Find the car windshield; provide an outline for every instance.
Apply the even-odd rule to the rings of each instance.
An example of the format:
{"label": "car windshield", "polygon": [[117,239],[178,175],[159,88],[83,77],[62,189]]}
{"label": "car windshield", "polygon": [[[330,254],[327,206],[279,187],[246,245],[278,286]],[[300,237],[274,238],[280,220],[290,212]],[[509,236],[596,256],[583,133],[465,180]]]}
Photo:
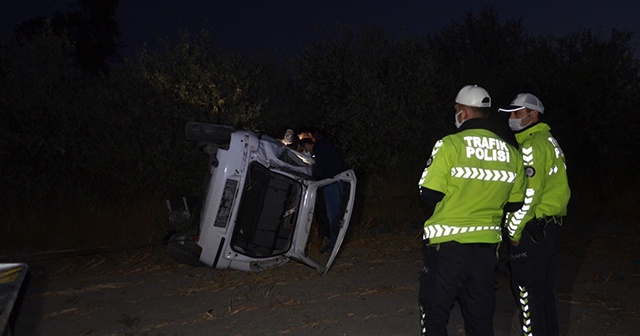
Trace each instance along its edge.
{"label": "car windshield", "polygon": [[300,200],[302,187],[299,183],[292,179],[271,171],[262,165],[254,162],[250,166],[238,213],[237,219],[231,243],[233,250],[255,258],[272,256],[286,253],[291,244]]}

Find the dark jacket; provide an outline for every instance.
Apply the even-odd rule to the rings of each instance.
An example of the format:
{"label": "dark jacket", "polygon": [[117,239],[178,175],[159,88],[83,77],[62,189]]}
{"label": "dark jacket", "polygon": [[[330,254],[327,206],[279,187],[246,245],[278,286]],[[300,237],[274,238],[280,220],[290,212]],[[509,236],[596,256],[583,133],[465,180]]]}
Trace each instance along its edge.
{"label": "dark jacket", "polygon": [[315,164],[313,167],[313,177],[319,180],[332,177],[346,170],[347,168],[343,159],[337,150],[329,140],[325,138],[321,138],[316,140],[313,150]]}

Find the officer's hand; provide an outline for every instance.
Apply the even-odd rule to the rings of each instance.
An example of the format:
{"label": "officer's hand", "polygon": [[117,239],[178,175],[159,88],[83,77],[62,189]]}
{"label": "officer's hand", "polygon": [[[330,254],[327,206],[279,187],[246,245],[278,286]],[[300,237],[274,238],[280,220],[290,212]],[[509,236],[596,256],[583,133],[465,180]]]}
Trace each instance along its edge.
{"label": "officer's hand", "polygon": [[514,246],[518,246],[519,244],[519,240],[511,240],[511,244]]}

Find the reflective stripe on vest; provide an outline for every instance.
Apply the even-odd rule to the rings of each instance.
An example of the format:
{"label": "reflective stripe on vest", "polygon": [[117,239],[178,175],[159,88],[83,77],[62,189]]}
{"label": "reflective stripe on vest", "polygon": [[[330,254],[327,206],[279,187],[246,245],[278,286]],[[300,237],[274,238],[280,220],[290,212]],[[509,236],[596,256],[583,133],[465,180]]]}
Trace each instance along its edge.
{"label": "reflective stripe on vest", "polygon": [[437,224],[425,226],[423,237],[425,239],[430,239],[450,236],[453,235],[461,234],[480,231],[485,231],[489,230],[494,231],[500,231],[500,226],[491,225],[487,226],[469,226],[459,227],[447,225]]}
{"label": "reflective stripe on vest", "polygon": [[451,176],[458,178],[473,179],[483,180],[488,181],[498,181],[510,183],[514,183],[515,178],[517,174],[513,172],[509,171],[492,169],[487,169],[472,167],[452,167],[451,172]]}

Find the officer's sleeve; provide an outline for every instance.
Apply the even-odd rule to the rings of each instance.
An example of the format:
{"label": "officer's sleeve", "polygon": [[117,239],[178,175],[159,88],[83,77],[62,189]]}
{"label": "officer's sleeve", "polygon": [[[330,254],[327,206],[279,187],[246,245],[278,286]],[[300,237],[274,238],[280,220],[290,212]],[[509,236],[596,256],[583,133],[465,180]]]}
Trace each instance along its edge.
{"label": "officer's sleeve", "polygon": [[446,194],[447,187],[450,176],[450,166],[449,159],[447,156],[447,151],[451,151],[451,145],[445,138],[436,142],[434,146],[430,157],[427,162],[426,166],[419,181],[419,186],[428,189],[444,194]]}
{"label": "officer's sleeve", "polygon": [[526,182],[527,184],[521,153],[514,148],[516,155],[514,155],[515,171],[516,176],[513,185],[507,204],[504,209],[507,211],[505,219],[509,236],[511,240],[519,240],[523,227],[524,227],[522,219],[525,214],[522,209],[526,206]]}
{"label": "officer's sleeve", "polygon": [[[524,176],[526,176],[526,186],[524,204],[521,209],[514,213],[509,224],[510,229],[509,233],[513,240],[520,240],[525,226],[528,222],[536,217],[536,210],[540,201],[546,183],[547,161],[549,154],[549,147],[550,143],[545,139],[538,137],[522,145],[521,149],[524,166]],[[511,233],[511,227],[517,225]]]}
{"label": "officer's sleeve", "polygon": [[443,139],[436,142],[418,184],[421,198],[428,207],[426,217],[431,217],[437,203],[438,203],[444,198],[448,179],[450,174],[444,175],[445,170],[448,174],[450,169],[445,169],[447,164],[445,140]]}
{"label": "officer's sleeve", "polygon": [[444,198],[444,193],[423,187],[421,185],[420,190],[420,195],[423,202],[429,206],[433,207],[438,203]]}
{"label": "officer's sleeve", "polygon": [[431,217],[435,209],[436,204],[440,202],[444,197],[444,193],[423,187],[421,185],[420,190],[420,195],[423,202],[428,206],[426,213],[425,212],[426,217]]}
{"label": "officer's sleeve", "polygon": [[518,163],[515,168],[515,172],[516,176],[515,177],[513,186],[507,203],[523,203],[525,198],[526,182],[525,170],[522,163],[522,161],[519,156],[517,161]]}

